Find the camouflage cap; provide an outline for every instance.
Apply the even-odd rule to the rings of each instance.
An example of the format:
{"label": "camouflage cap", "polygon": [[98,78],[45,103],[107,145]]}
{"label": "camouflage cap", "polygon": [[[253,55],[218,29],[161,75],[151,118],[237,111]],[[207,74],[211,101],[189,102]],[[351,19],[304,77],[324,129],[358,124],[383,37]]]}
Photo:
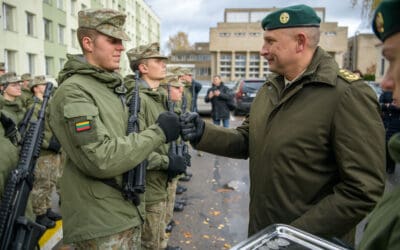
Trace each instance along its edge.
{"label": "camouflage cap", "polygon": [[183,83],[180,81],[178,75],[171,73],[167,73],[166,77],[160,82],[160,83],[161,86],[165,86],[169,84],[174,87],[184,87]]}
{"label": "camouflage cap", "polygon": [[21,80],[24,81],[29,81],[33,80],[31,74],[30,73],[26,73],[22,75],[21,76]]}
{"label": "camouflage cap", "polygon": [[31,91],[33,87],[39,85],[45,85],[46,83],[46,77],[43,75],[38,75],[40,76],[35,76],[33,80],[33,81],[30,82],[28,86],[30,90],[31,88]]}
{"label": "camouflage cap", "polygon": [[135,61],[137,61],[143,59],[156,58],[167,59],[169,58],[165,56],[160,54],[160,48],[159,43],[151,43],[153,44],[144,45],[138,46],[140,47],[133,48],[126,52],[127,55],[130,62]]}
{"label": "camouflage cap", "polygon": [[182,72],[183,75],[192,75],[192,70],[189,68],[182,68],[181,72]]}
{"label": "camouflage cap", "polygon": [[20,77],[17,76],[15,72],[8,72],[6,73],[0,77],[1,81],[0,79],[0,84],[3,85],[11,83],[20,82],[21,82],[21,81]]}
{"label": "camouflage cap", "polygon": [[400,13],[400,0],[383,0],[378,6],[374,14],[372,24],[372,28],[375,34],[381,41],[385,41],[389,37],[396,33],[400,32],[400,24],[397,18],[398,13]]}
{"label": "camouflage cap", "polygon": [[320,17],[316,14],[315,10],[307,5],[302,4],[300,5],[295,5],[286,7],[275,11],[269,14],[262,20],[261,25],[264,30],[269,30],[285,28],[302,27],[319,27],[321,21]]}
{"label": "camouflage cap", "polygon": [[109,9],[87,9],[79,11],[78,16],[78,24],[80,28],[85,28],[94,29],[101,33],[121,40],[130,41],[129,36],[124,32],[123,27],[126,19],[126,15],[121,12],[115,10]]}
{"label": "camouflage cap", "polygon": [[0,62],[0,69],[1,71],[5,71],[5,63],[4,62]]}

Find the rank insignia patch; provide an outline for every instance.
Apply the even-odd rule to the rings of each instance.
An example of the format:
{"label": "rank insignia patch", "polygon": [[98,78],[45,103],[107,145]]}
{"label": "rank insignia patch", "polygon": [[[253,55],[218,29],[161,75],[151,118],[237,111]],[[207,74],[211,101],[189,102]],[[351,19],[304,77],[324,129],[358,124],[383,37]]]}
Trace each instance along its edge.
{"label": "rank insignia patch", "polygon": [[90,121],[86,120],[88,121],[84,121],[75,123],[75,128],[76,132],[80,132],[88,130],[90,130],[92,126],[91,125]]}

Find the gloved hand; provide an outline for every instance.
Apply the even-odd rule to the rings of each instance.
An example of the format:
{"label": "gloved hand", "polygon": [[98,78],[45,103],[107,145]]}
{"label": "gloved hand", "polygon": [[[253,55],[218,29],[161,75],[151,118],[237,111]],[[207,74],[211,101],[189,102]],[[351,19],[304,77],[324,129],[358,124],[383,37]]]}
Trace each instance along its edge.
{"label": "gloved hand", "polygon": [[15,140],[13,139],[16,138],[17,134],[17,129],[16,125],[13,120],[2,113],[1,112],[0,118],[0,122],[1,122],[5,132],[5,134],[3,134],[11,140]]}
{"label": "gloved hand", "polygon": [[164,112],[159,115],[156,121],[156,122],[160,127],[163,131],[166,137],[166,143],[168,143],[177,139],[180,133],[179,118],[175,113],[171,112],[167,111],[169,112]]}
{"label": "gloved hand", "polygon": [[194,112],[186,112],[180,116],[181,135],[183,140],[188,141],[188,140],[194,145],[196,145],[200,140],[202,136],[204,131],[205,123],[200,117],[198,113]]}
{"label": "gloved hand", "polygon": [[168,155],[169,159],[169,163],[167,171],[168,175],[168,178],[173,178],[180,174],[182,174],[186,172],[186,166],[185,157],[174,154],[170,154]]}
{"label": "gloved hand", "polygon": [[48,150],[50,150],[56,153],[59,153],[61,146],[59,142],[55,136],[53,135],[50,140],[48,148]]}
{"label": "gloved hand", "polygon": [[185,163],[187,167],[190,167],[191,165],[191,155],[188,153],[184,153],[184,155],[183,155],[185,159]]}

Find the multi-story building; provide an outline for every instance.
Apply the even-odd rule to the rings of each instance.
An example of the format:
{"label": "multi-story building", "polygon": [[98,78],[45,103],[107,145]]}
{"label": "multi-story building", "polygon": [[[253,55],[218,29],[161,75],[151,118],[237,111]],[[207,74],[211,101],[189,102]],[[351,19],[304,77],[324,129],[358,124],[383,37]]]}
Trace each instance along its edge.
{"label": "multi-story building", "polygon": [[376,45],[380,44],[380,40],[373,34],[363,34],[357,32],[354,36],[350,37],[347,42],[348,50],[346,54],[344,59],[345,63],[344,67],[350,70],[354,70],[358,69],[365,74],[375,74],[375,70],[377,67],[377,59],[379,56],[380,51],[377,49]]}
{"label": "multi-story building", "polygon": [[[15,0],[0,0],[2,11],[0,19],[3,26],[0,30],[0,61],[5,61],[6,71],[14,71],[20,74],[28,72],[35,76],[43,74],[56,77],[66,60],[66,54],[80,54],[81,50],[77,38],[78,19],[77,15],[78,11],[88,8],[109,8],[122,11],[127,15],[125,28],[132,41],[123,43],[127,50],[142,44],[160,41],[160,19],[144,0],[31,0],[27,1]],[[129,65],[126,57],[121,58],[121,73],[126,74],[130,72]]]}
{"label": "multi-story building", "polygon": [[[263,42],[263,33],[260,22],[266,15],[277,9],[274,8],[243,8],[239,9],[225,9],[224,14],[224,22],[218,23],[216,27],[210,29],[210,43],[211,65],[211,75],[220,74],[224,81],[231,81],[240,78],[253,78],[264,77],[268,72],[268,64],[266,60],[259,55]],[[336,60],[341,67],[343,64],[343,57],[347,49],[347,27],[339,27],[337,23],[333,22],[325,23],[325,8],[314,8],[321,19],[321,29],[320,46],[330,53]]]}
{"label": "multi-story building", "polygon": [[183,50],[176,50],[172,51],[168,61],[172,64],[190,64],[194,65],[194,76],[196,80],[205,81],[210,81],[211,75],[211,70],[209,46],[209,43],[201,42],[194,44],[193,49]]}

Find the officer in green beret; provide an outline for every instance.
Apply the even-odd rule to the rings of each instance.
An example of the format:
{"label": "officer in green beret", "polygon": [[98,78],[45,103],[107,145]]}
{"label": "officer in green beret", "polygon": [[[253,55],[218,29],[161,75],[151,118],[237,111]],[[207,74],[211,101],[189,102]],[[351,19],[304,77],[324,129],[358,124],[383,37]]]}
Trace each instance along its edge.
{"label": "officer in green beret", "polygon": [[[373,17],[372,28],[377,37],[383,42],[382,53],[385,58],[389,61],[389,67],[381,83],[381,87],[385,90],[389,90],[393,92],[393,97],[395,105],[400,107],[400,24],[398,21],[398,15],[400,12],[400,0],[383,0],[378,6]],[[393,191],[386,193],[371,214],[360,243],[357,249],[370,250],[381,249],[394,250],[400,249],[400,211],[399,207],[400,201],[400,188],[396,187]],[[396,133],[389,141],[388,147],[393,160],[398,163],[400,162],[400,133]]]}
{"label": "officer in green beret", "polygon": [[[146,182],[145,203],[146,216],[142,233],[142,249],[162,249],[167,246],[161,246],[165,239],[165,230],[166,226],[165,221],[168,195],[167,190],[167,183],[170,178],[174,178],[179,174],[183,173],[186,169],[185,161],[183,156],[169,154],[169,144],[163,144],[155,150],[148,158],[148,163],[146,175]],[[132,71],[139,72],[139,82],[130,83],[134,81],[132,76],[126,77],[127,85],[129,86],[138,84],[140,92],[140,101],[139,126],[141,131],[153,126],[157,121],[159,115],[168,110],[166,92],[160,87],[160,83],[166,76],[166,63],[167,57],[160,53],[160,48],[158,43],[143,45],[130,49],[127,53]],[[172,247],[168,249],[177,249]],[[169,113],[176,115],[174,112]]]}
{"label": "officer in green beret", "polygon": [[78,12],[78,24],[77,37],[84,55],[67,55],[68,59],[58,77],[59,88],[55,93],[49,106],[49,125],[66,153],[63,175],[60,182],[61,194],[61,211],[63,218],[63,243],[74,243],[75,249],[140,249],[141,227],[145,218],[143,202],[136,206],[132,200],[125,199],[121,191],[122,175],[145,160],[149,154],[167,142],[174,140],[179,136],[179,120],[177,116],[162,112],[158,117],[157,123],[150,126],[139,134],[135,133],[127,134],[127,126],[129,113],[126,101],[127,90],[123,83],[121,75],[117,72],[120,66],[120,57],[125,49],[122,40],[130,40],[123,28],[127,15],[113,9],[86,9]]}
{"label": "officer in green beret", "polygon": [[316,235],[328,238],[339,237],[352,245],[354,238],[355,227],[374,207],[384,191],[385,165],[384,129],[379,112],[379,105],[372,89],[353,73],[340,69],[332,56],[318,46],[320,35],[320,19],[314,9],[306,5],[294,5],[274,11],[266,16],[262,21],[264,43],[259,53],[268,61],[270,71],[275,72],[262,86],[253,102],[249,115],[240,126],[235,129],[220,128],[205,122],[196,114],[184,114],[181,118],[181,126],[183,138],[189,140],[195,147],[204,151],[229,157],[250,159],[250,177],[249,236],[274,223],[289,224]]}

